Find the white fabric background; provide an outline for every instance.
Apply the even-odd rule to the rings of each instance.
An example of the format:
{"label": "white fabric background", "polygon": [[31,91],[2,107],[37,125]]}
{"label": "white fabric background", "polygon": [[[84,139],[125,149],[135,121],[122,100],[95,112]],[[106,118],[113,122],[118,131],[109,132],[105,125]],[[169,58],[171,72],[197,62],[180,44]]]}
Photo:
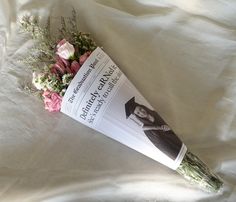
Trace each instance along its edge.
{"label": "white fabric background", "polygon": [[[236,3],[232,0],[207,0],[171,0],[66,0],[0,0],[0,131],[0,201],[9,202],[29,202],[33,201],[56,202],[72,201],[91,202],[103,201],[122,202],[161,202],[166,201],[211,202],[236,202],[236,80]],[[61,15],[69,15],[72,6],[78,11],[80,26],[83,31],[89,31],[98,43],[114,60],[123,71],[183,140],[187,146],[224,179],[225,185],[222,194],[207,194],[192,186],[173,171],[146,157],[84,126],[61,114],[50,114],[43,109],[42,103],[35,98],[24,93],[21,86],[29,79],[29,74],[23,66],[17,63],[17,56],[26,52],[31,43],[16,33],[16,21],[25,13],[39,12],[43,16],[50,14],[54,17]]]}

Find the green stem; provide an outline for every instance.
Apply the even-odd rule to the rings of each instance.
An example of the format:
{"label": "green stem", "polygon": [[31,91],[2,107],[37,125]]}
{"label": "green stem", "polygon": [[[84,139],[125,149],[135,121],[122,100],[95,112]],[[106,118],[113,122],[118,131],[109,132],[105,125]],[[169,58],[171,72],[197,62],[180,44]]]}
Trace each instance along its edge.
{"label": "green stem", "polygon": [[72,61],[73,61],[77,59],[75,55],[75,54],[68,59]]}
{"label": "green stem", "polygon": [[200,159],[189,151],[187,151],[185,155],[183,160],[180,165],[177,169],[176,171],[181,175],[191,182],[198,185],[204,190],[208,192],[218,192],[223,185],[223,181],[208,168],[206,164],[201,161]]}

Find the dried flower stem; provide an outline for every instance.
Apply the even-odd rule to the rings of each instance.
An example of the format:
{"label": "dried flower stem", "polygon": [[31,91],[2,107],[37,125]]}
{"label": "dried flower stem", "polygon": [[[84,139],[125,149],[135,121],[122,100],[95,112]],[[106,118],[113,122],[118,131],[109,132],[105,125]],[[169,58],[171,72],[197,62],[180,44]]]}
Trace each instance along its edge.
{"label": "dried flower stem", "polygon": [[198,185],[204,190],[208,192],[218,192],[223,185],[223,184],[222,180],[209,169],[206,164],[202,162],[199,158],[189,151],[187,151],[184,158],[181,163],[177,170],[178,173],[191,182]]}

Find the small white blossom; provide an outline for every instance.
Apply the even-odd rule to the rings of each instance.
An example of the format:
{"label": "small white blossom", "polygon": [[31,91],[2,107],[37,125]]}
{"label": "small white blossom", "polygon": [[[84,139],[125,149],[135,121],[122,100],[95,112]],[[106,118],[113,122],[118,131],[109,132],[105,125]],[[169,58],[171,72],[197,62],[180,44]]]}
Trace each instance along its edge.
{"label": "small white blossom", "polygon": [[73,74],[69,73],[70,74],[64,74],[62,77],[62,81],[63,85],[69,85],[73,78]]}
{"label": "small white blossom", "polygon": [[41,73],[39,73],[33,72],[33,77],[32,82],[35,87],[39,90],[43,90],[45,87],[45,85],[43,81],[42,82],[42,78],[45,76]]}

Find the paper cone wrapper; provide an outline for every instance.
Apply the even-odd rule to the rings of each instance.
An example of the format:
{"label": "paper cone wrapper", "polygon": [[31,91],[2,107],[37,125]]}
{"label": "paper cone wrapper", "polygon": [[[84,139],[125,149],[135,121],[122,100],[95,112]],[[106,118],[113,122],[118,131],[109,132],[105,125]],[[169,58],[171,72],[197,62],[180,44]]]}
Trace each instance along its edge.
{"label": "paper cone wrapper", "polygon": [[94,50],[78,72],[70,84],[63,98],[61,112],[97,131],[135,150],[175,170],[179,167],[187,150],[185,146],[168,125],[159,115],[122,72],[119,68],[103,50],[99,47]]}

